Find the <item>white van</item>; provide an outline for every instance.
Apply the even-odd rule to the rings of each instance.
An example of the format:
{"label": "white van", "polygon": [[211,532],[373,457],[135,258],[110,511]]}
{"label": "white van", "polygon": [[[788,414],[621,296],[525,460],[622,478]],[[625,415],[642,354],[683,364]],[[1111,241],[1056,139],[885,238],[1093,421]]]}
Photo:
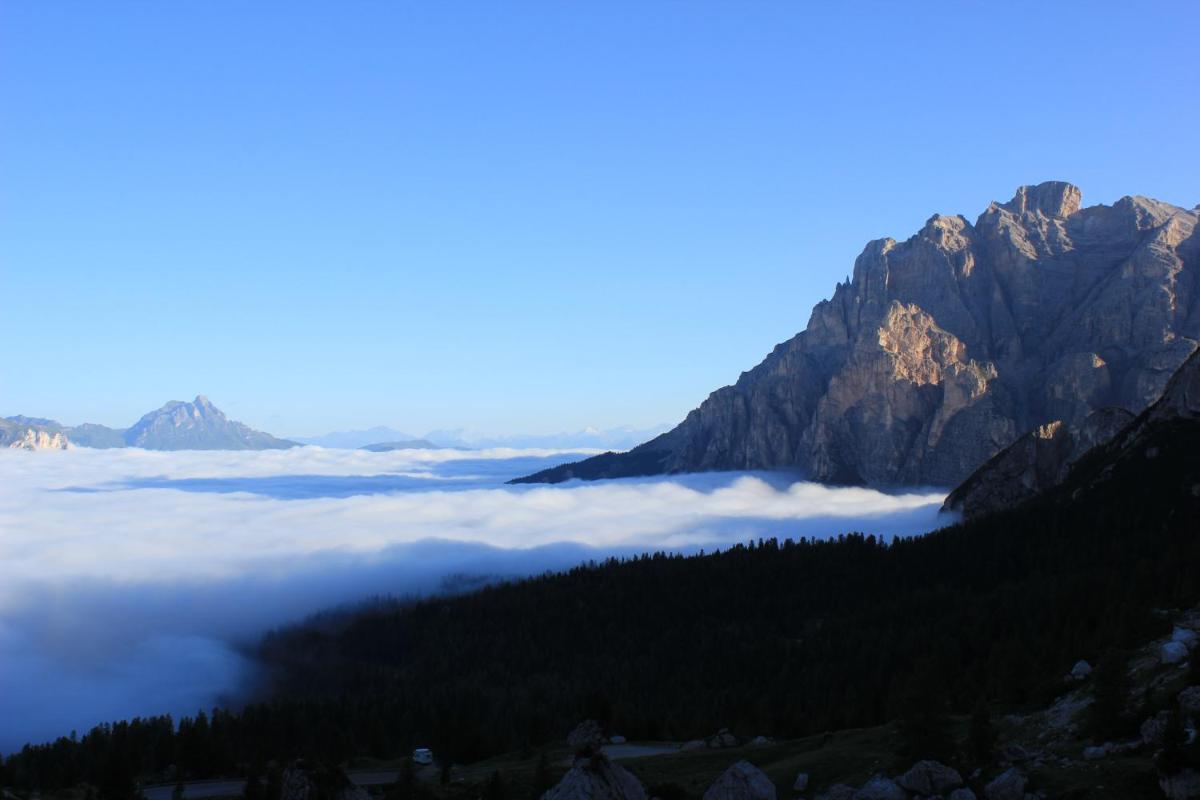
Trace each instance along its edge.
{"label": "white van", "polygon": [[433,763],[433,755],[431,749],[427,748],[418,748],[413,751],[412,759],[415,764],[424,765],[428,765]]}

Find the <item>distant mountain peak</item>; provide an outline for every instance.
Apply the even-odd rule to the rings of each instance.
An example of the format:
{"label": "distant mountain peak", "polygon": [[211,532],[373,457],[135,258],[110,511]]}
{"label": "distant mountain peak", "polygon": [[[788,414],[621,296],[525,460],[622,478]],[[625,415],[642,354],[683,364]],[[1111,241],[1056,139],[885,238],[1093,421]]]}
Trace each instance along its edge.
{"label": "distant mountain peak", "polygon": [[126,445],[150,449],[174,450],[193,449],[280,449],[296,446],[295,442],[280,439],[231,420],[205,396],[201,394],[192,402],[170,401],[157,410],[145,415],[123,434]]}

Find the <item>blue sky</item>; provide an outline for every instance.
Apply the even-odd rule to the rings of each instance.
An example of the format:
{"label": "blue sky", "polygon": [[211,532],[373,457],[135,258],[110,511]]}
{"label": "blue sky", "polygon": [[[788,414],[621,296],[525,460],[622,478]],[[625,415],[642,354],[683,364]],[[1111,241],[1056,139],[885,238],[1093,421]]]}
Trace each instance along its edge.
{"label": "blue sky", "polygon": [[932,212],[976,214],[1023,183],[1065,178],[1081,186],[1087,204],[1140,193],[1190,207],[1200,201],[1200,97],[1195,72],[1200,3],[706,3],[30,2],[0,3],[0,329],[8,354],[0,364],[0,411],[124,425],[165,401],[205,393],[236,418],[277,433],[298,435],[382,423],[410,431],[463,426],[495,433],[671,423],[805,325],[812,304],[829,295],[869,238],[910,236]]}

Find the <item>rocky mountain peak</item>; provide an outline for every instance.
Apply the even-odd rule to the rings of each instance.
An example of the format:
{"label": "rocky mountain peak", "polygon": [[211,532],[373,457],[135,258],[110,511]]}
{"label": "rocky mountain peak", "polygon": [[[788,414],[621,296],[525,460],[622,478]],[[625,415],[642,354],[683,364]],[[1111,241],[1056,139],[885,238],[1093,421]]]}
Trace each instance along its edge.
{"label": "rocky mountain peak", "polygon": [[1016,215],[1023,215],[1027,213],[1039,213],[1050,218],[1065,218],[1071,216],[1080,210],[1082,198],[1080,189],[1069,183],[1058,181],[1049,181],[1034,185],[1020,186],[1011,200],[999,207]]}
{"label": "rocky mountain peak", "polygon": [[1196,212],[1145,198],[1127,197],[1111,206],[1082,207],[1079,188],[1055,181],[1020,187],[1008,203],[991,205],[972,226],[960,215],[935,215],[907,241],[885,238],[869,242],[855,262],[852,278],[814,308],[806,328],[729,386],[719,389],[674,429],[624,454],[610,454],[530,476],[532,482],[720,469],[797,468],[815,480],[890,485],[956,485],[1027,431],[1059,419],[1076,431],[1096,411],[1110,407],[1135,415],[1160,396],[1170,376],[1200,342],[1200,240]]}

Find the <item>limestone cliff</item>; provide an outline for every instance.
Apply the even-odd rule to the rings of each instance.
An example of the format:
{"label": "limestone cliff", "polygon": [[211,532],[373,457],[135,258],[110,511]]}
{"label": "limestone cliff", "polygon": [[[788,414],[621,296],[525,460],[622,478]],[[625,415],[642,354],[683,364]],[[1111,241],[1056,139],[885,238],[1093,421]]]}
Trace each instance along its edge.
{"label": "limestone cliff", "polygon": [[855,263],[853,277],[813,310],[806,329],[782,344],[733,385],[717,390],[676,428],[623,454],[607,454],[519,479],[528,483],[720,469],[797,468],[815,480],[880,485],[915,484],[955,485],[1024,432],[1058,419],[1074,430],[1099,408],[1114,407],[1137,413],[1160,395],[1168,378],[1195,348],[1200,335],[1200,241],[1195,235],[1200,208],[1188,210],[1143,197],[1125,197],[1111,206],[1081,207],[1081,191],[1067,183],[1053,182],[1020,188],[1009,203],[992,203],[973,224],[962,217],[935,215],[907,242],[884,239],[869,243]]}
{"label": "limestone cliff", "polygon": [[30,427],[20,431],[3,431],[3,442],[9,449],[36,450],[66,450],[69,446],[69,440],[60,432],[55,432]]}

